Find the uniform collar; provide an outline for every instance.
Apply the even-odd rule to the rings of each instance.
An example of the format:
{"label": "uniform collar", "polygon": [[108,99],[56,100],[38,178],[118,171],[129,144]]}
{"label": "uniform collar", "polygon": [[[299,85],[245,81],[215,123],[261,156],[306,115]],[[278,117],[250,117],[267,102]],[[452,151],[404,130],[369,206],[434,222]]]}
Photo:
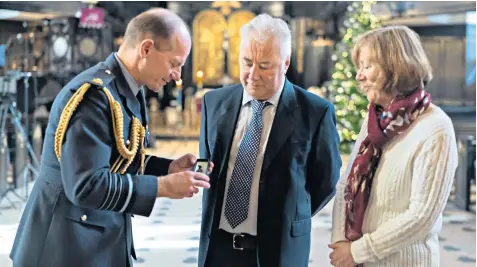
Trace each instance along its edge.
{"label": "uniform collar", "polygon": [[123,75],[125,78],[131,90],[136,97],[137,95],[141,89],[141,88],[137,83],[125,66],[121,61],[117,55],[117,53],[114,53],[115,58],[119,65]]}

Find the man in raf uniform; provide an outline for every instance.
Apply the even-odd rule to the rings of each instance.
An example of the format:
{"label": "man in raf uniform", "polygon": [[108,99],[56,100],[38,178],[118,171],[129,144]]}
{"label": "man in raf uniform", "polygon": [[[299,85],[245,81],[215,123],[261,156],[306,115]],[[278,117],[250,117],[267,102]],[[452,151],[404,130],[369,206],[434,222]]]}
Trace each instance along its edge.
{"label": "man in raf uniform", "polygon": [[172,79],[180,80],[181,68],[190,52],[191,46],[190,34],[184,22],[175,14],[163,9],[152,9],[135,17],[127,26],[124,42],[117,53],[111,54],[105,61],[81,73],[66,85],[57,96],[53,105],[44,143],[40,173],[24,211],[10,256],[15,267],[121,267],[132,266],[131,256],[135,258],[130,219],[133,214],[149,216],[157,197],[181,198],[191,197],[199,191],[198,187],[209,187],[208,176],[190,171],[196,160],[193,155],[187,154],[174,161],[145,154],[145,146],[149,136],[143,86],[156,91]]}

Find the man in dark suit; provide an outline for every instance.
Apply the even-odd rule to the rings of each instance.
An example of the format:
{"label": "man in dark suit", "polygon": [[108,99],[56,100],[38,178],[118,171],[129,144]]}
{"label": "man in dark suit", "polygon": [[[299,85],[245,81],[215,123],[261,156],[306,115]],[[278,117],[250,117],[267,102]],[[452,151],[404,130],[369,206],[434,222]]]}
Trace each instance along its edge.
{"label": "man in dark suit", "polygon": [[339,139],[335,124],[334,106],[327,101],[292,84],[284,77],[290,63],[291,45],[290,30],[284,21],[261,14],[242,28],[240,54],[241,84],[213,90],[203,96],[200,147],[200,158],[208,158],[216,164],[214,170],[210,175],[210,189],[204,190],[202,208],[203,212],[199,253],[199,267],[255,267],[299,267],[308,266],[310,247],[311,218],[333,197],[341,165],[340,155],[338,149]]}
{"label": "man in dark suit", "polygon": [[15,267],[119,267],[132,266],[131,256],[135,258],[130,219],[133,214],[149,216],[157,197],[181,198],[189,197],[198,192],[198,187],[208,187],[208,177],[203,174],[189,171],[197,159],[189,153],[174,161],[167,159],[146,155],[144,148],[149,137],[144,97],[142,86],[157,90],[171,80],[180,78],[181,68],[190,52],[191,44],[190,35],[183,21],[176,15],[164,9],[152,9],[135,17],[127,26],[124,42],[117,53],[111,54],[105,61],[81,73],[64,87],[54,101],[44,143],[40,173],[24,211],[10,256]]}

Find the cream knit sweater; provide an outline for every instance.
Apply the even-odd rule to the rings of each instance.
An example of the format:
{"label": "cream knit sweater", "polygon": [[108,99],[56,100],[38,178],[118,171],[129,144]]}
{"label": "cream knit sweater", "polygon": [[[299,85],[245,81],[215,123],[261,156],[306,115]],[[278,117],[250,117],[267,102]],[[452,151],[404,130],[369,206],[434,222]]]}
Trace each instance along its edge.
{"label": "cream knit sweater", "polygon": [[[453,126],[449,117],[437,106],[431,105],[429,109],[423,114],[404,132],[392,140],[383,147],[383,153],[373,181],[371,194],[363,224],[363,237],[351,243],[352,256],[356,263],[363,263],[365,267],[433,267],[440,266],[438,234],[442,226],[442,213],[450,192],[457,165],[458,158],[456,142]],[[344,233],[345,218],[344,189],[350,169],[360,144],[367,134],[367,120],[366,118],[350,158],[347,169],[343,174],[338,184],[333,210],[332,243],[342,240],[346,240]]]}

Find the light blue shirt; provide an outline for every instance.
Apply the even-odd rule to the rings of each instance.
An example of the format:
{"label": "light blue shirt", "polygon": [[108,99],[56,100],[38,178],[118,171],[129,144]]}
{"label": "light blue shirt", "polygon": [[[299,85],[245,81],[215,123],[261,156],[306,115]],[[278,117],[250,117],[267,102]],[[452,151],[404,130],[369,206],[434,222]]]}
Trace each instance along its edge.
{"label": "light blue shirt", "polygon": [[124,65],[121,61],[117,55],[117,53],[114,53],[114,55],[118,63],[127,82],[131,90],[136,97],[137,95],[142,88],[143,87],[139,86],[135,80]]}

